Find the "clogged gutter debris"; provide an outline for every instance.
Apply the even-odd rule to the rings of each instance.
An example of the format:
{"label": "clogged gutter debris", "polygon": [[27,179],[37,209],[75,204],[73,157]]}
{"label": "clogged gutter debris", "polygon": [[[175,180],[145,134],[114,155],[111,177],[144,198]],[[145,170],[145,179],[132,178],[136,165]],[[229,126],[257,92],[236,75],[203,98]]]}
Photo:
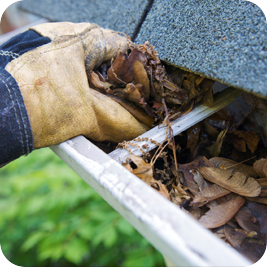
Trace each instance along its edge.
{"label": "clogged gutter debris", "polygon": [[116,58],[110,63],[103,63],[98,70],[91,71],[88,76],[90,87],[112,98],[128,110],[137,119],[150,127],[163,121],[167,116],[170,121],[184,115],[191,111],[194,105],[199,102],[208,106],[212,105],[213,99],[212,86],[215,81],[169,66],[165,67],[160,60],[154,47],[147,42],[143,45],[136,45],[130,42],[128,54],[119,52]]}
{"label": "clogged gutter debris", "polygon": [[[159,59],[155,48],[147,42],[143,45],[135,45],[131,43],[130,48],[127,54],[119,53],[115,60],[110,63],[103,64],[96,70],[90,72],[88,76],[90,86],[96,90],[112,98],[124,107],[141,122],[151,127],[161,123],[166,129],[166,139],[164,143],[158,144],[158,148],[146,153],[144,145],[140,148],[144,157],[130,156],[131,162],[123,165],[129,170],[162,195],[194,218],[203,226],[210,230],[253,262],[258,261],[266,250],[267,224],[267,152],[259,136],[254,132],[247,132],[242,128],[245,124],[245,120],[236,124],[227,111],[219,112],[190,128],[177,136],[172,135],[171,121],[186,114],[192,110],[194,104],[199,103],[209,106],[213,104],[213,93],[212,89],[213,81],[174,67],[163,65]],[[118,146],[128,149],[128,142],[125,141]]]}
{"label": "clogged gutter debris", "polygon": [[[267,151],[256,133],[242,130],[236,130],[236,125],[232,124],[232,118],[227,116],[225,112],[219,112],[201,122],[175,137],[175,157],[173,152],[173,148],[168,140],[157,148],[147,153],[142,157],[130,156],[132,162],[125,164],[126,168],[156,190],[163,196],[178,206],[195,219],[203,226],[209,229],[220,238],[235,248],[252,262],[257,262],[265,252],[266,246],[267,224]],[[242,129],[244,123],[238,127]]]}

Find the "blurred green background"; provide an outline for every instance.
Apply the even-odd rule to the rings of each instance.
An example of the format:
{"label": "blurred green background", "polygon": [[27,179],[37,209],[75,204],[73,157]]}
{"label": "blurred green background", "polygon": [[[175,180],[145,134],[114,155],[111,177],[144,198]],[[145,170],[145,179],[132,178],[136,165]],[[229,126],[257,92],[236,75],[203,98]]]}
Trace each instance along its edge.
{"label": "blurred green background", "polygon": [[26,157],[22,157],[0,169],[0,242],[2,250],[7,259],[16,265],[28,267],[55,266],[59,267],[74,266],[121,266],[125,267],[130,266],[134,267],[165,266],[163,259],[160,253],[156,250],[124,219],[112,208],[91,188],[48,148],[37,150]]}

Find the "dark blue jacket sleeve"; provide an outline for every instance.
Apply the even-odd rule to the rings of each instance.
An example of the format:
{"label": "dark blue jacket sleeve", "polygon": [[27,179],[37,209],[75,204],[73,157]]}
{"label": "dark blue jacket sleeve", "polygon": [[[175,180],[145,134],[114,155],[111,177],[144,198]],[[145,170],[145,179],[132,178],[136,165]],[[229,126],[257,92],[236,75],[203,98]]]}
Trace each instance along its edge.
{"label": "dark blue jacket sleeve", "polygon": [[33,149],[33,140],[31,128],[29,120],[22,96],[18,85],[14,78],[5,70],[5,67],[8,63],[26,52],[46,43],[50,42],[50,38],[43,37],[34,31],[29,30],[12,38],[7,42],[0,46],[0,166],[17,158],[25,154],[29,154]]}

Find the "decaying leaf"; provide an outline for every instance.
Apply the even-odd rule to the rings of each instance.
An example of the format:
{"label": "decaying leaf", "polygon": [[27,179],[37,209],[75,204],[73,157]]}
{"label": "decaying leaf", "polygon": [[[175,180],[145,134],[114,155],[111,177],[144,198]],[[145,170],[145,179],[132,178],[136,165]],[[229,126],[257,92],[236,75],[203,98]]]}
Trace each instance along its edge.
{"label": "decaying leaf", "polygon": [[256,172],[259,176],[260,177],[267,177],[267,159],[263,158],[254,162],[253,167]]}
{"label": "decaying leaf", "polygon": [[236,149],[241,152],[246,152],[246,141],[244,139],[240,138],[233,134],[229,134],[231,135],[228,135],[227,139],[235,148]]}
{"label": "decaying leaf", "polygon": [[107,82],[102,82],[104,81],[100,80],[99,76],[96,72],[92,71],[90,71],[90,73],[88,75],[88,79],[91,86],[96,89],[99,89],[100,92],[104,93],[106,92],[105,89],[109,88],[113,85]]}
{"label": "decaying leaf", "polygon": [[253,216],[257,218],[258,222],[259,222],[260,228],[261,233],[266,234],[267,232],[267,207],[266,205],[253,202],[251,202],[247,204],[247,208],[249,209]]}
{"label": "decaying leaf", "polygon": [[183,210],[188,214],[194,218],[194,219],[199,220],[200,217],[204,215],[204,213],[200,208],[196,207],[190,207],[189,210],[187,210],[183,208],[181,209]]}
{"label": "decaying leaf", "polygon": [[202,86],[204,86],[204,83],[208,88],[203,95],[201,100],[201,104],[205,105],[209,107],[211,107],[213,103],[213,91],[212,86],[214,82],[215,81],[208,80],[209,84],[206,85],[205,83],[207,82],[205,82],[206,78],[202,83]]}
{"label": "decaying leaf", "polygon": [[188,137],[187,138],[187,144],[186,148],[189,148],[192,154],[194,151],[197,145],[199,140],[199,136],[201,129],[199,126],[199,123],[188,129],[186,131]]}
{"label": "decaying leaf", "polygon": [[267,206],[267,197],[246,197],[247,200],[263,204],[266,204]]}
{"label": "decaying leaf", "polygon": [[216,140],[218,135],[219,135],[219,132],[212,126],[206,121],[208,120],[204,120],[203,125],[203,129],[211,139],[212,140]]}
{"label": "decaying leaf", "polygon": [[112,82],[112,81],[117,83],[118,84],[126,84],[131,82],[134,80],[133,65],[135,61],[139,61],[140,62],[144,65],[146,64],[146,60],[145,56],[139,49],[135,48],[134,48],[128,57],[121,52],[119,52],[116,58],[107,72],[109,81]]}
{"label": "decaying leaf", "polygon": [[247,232],[244,230],[240,229],[236,229],[228,225],[225,225],[224,228],[224,232],[227,239],[233,247],[239,247],[242,243],[246,237],[247,236]]}
{"label": "decaying leaf", "polygon": [[168,199],[170,199],[169,193],[165,185],[160,181],[155,180],[153,176],[153,165],[149,164],[151,163],[146,163],[143,159],[143,158],[136,156],[133,155],[129,157],[131,158],[131,159],[137,167],[136,169],[132,169],[129,164],[125,166],[126,168],[141,179],[146,183],[156,190],[163,196]]}
{"label": "decaying leaf", "polygon": [[185,185],[192,193],[196,193],[200,191],[199,190],[198,186],[195,182],[194,180],[194,176],[191,170],[195,170],[199,168],[197,167],[204,166],[209,166],[213,167],[214,166],[206,157],[200,156],[195,160],[189,163],[185,164],[178,164],[179,171],[181,171],[182,172],[185,179]]}
{"label": "decaying leaf", "polygon": [[251,132],[245,131],[236,130],[232,133],[240,138],[241,138],[245,141],[247,146],[251,152],[252,153],[254,153],[257,148],[260,138],[258,134],[254,132]]}
{"label": "decaying leaf", "polygon": [[158,191],[158,193],[169,200],[170,200],[170,195],[165,185],[161,183],[163,182],[159,181],[158,181],[154,179],[150,182],[151,187]]}
{"label": "decaying leaf", "polygon": [[228,130],[229,129],[224,129],[226,130],[221,131],[218,136],[216,140],[208,149],[210,153],[213,157],[215,157],[219,156],[219,155],[221,151],[221,147],[224,140],[227,132]]}
{"label": "decaying leaf", "polygon": [[261,188],[261,192],[259,196],[260,197],[267,197],[267,178],[259,178],[261,179],[257,179],[257,182],[260,184]]}
{"label": "decaying leaf", "polygon": [[127,87],[122,91],[125,93],[125,99],[126,99],[135,103],[139,103],[142,97],[142,96],[139,89],[138,90],[138,85],[134,85],[133,83],[129,83],[125,86]]}
{"label": "decaying leaf", "polygon": [[144,95],[146,102],[149,98],[150,94],[150,82],[146,71],[142,63],[138,61],[134,61],[133,64],[133,68],[134,76],[136,84],[141,84],[143,85],[143,89],[142,91]]}
{"label": "decaying leaf", "polygon": [[193,179],[197,184],[199,188],[200,192],[201,191],[206,187],[208,187],[208,186],[207,182],[203,179],[203,177],[199,172],[198,170],[190,170],[190,171],[193,175]]}
{"label": "decaying leaf", "polygon": [[191,203],[192,206],[202,206],[208,202],[228,194],[231,192],[223,188],[216,184],[214,184],[212,185],[203,189],[203,190],[196,194],[194,198]]}
{"label": "decaying leaf", "polygon": [[131,159],[137,167],[137,168],[132,170],[132,173],[139,177],[141,179],[148,184],[149,184],[154,180],[153,175],[153,165],[149,164],[151,163],[146,163],[143,159],[143,158],[136,156],[133,155],[130,157]]}
{"label": "decaying leaf", "polygon": [[221,157],[214,157],[209,159],[217,168],[226,169],[240,172],[250,177],[256,178],[259,175],[255,172],[254,168],[245,164],[239,163],[233,160]]}
{"label": "decaying leaf", "polygon": [[173,203],[179,206],[182,204],[185,199],[188,200],[190,199],[190,196],[186,193],[185,189],[187,189],[179,183],[178,184],[177,186],[173,184],[172,185],[173,188],[171,189],[170,194],[170,198]]}
{"label": "decaying leaf", "polygon": [[266,242],[261,241],[256,239],[250,238],[249,234],[245,231],[240,229],[235,229],[229,226],[225,225],[224,230],[225,236],[231,245],[235,248],[242,254],[251,261],[256,262],[262,257],[265,251],[266,247]]}
{"label": "decaying leaf", "polygon": [[237,196],[224,203],[210,208],[210,209],[205,215],[200,218],[199,223],[203,226],[207,228],[215,228],[223,225],[232,218],[244,203],[245,199],[239,196]]}
{"label": "decaying leaf", "polygon": [[253,231],[257,233],[258,234],[260,234],[260,227],[258,223],[257,222],[255,223],[251,220],[252,216],[252,214],[248,208],[244,206],[242,206],[236,214],[235,217],[236,220],[241,227],[248,232],[248,233]]}
{"label": "decaying leaf", "polygon": [[254,178],[250,177],[247,176],[239,172],[235,172],[232,170],[224,170],[219,168],[211,167],[200,167],[199,170],[203,177],[208,180],[219,185],[224,188],[232,192],[234,192],[240,195],[250,197],[255,197],[259,195],[261,191],[261,188],[259,184]]}

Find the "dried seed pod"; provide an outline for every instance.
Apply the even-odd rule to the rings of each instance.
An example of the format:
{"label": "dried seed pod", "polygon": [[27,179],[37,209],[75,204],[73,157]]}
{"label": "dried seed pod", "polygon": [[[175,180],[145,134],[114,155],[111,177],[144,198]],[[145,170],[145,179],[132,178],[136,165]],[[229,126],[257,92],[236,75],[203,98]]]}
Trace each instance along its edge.
{"label": "dried seed pod", "polygon": [[267,159],[263,158],[254,162],[253,167],[256,172],[259,176],[260,177],[267,177]]}
{"label": "dried seed pod", "polygon": [[232,170],[225,170],[217,168],[209,167],[200,167],[199,170],[203,177],[208,180],[219,185],[224,188],[228,190],[236,193],[243,196],[251,197],[255,197],[259,195],[261,191],[261,187],[257,181],[255,179],[244,174],[239,172],[235,172]]}
{"label": "dried seed pod", "polygon": [[250,177],[256,178],[258,176],[256,172],[253,168],[253,167],[243,164],[237,162],[233,160],[221,157],[214,157],[210,159],[209,160],[216,166],[214,167],[220,168],[237,171],[242,173]]}

